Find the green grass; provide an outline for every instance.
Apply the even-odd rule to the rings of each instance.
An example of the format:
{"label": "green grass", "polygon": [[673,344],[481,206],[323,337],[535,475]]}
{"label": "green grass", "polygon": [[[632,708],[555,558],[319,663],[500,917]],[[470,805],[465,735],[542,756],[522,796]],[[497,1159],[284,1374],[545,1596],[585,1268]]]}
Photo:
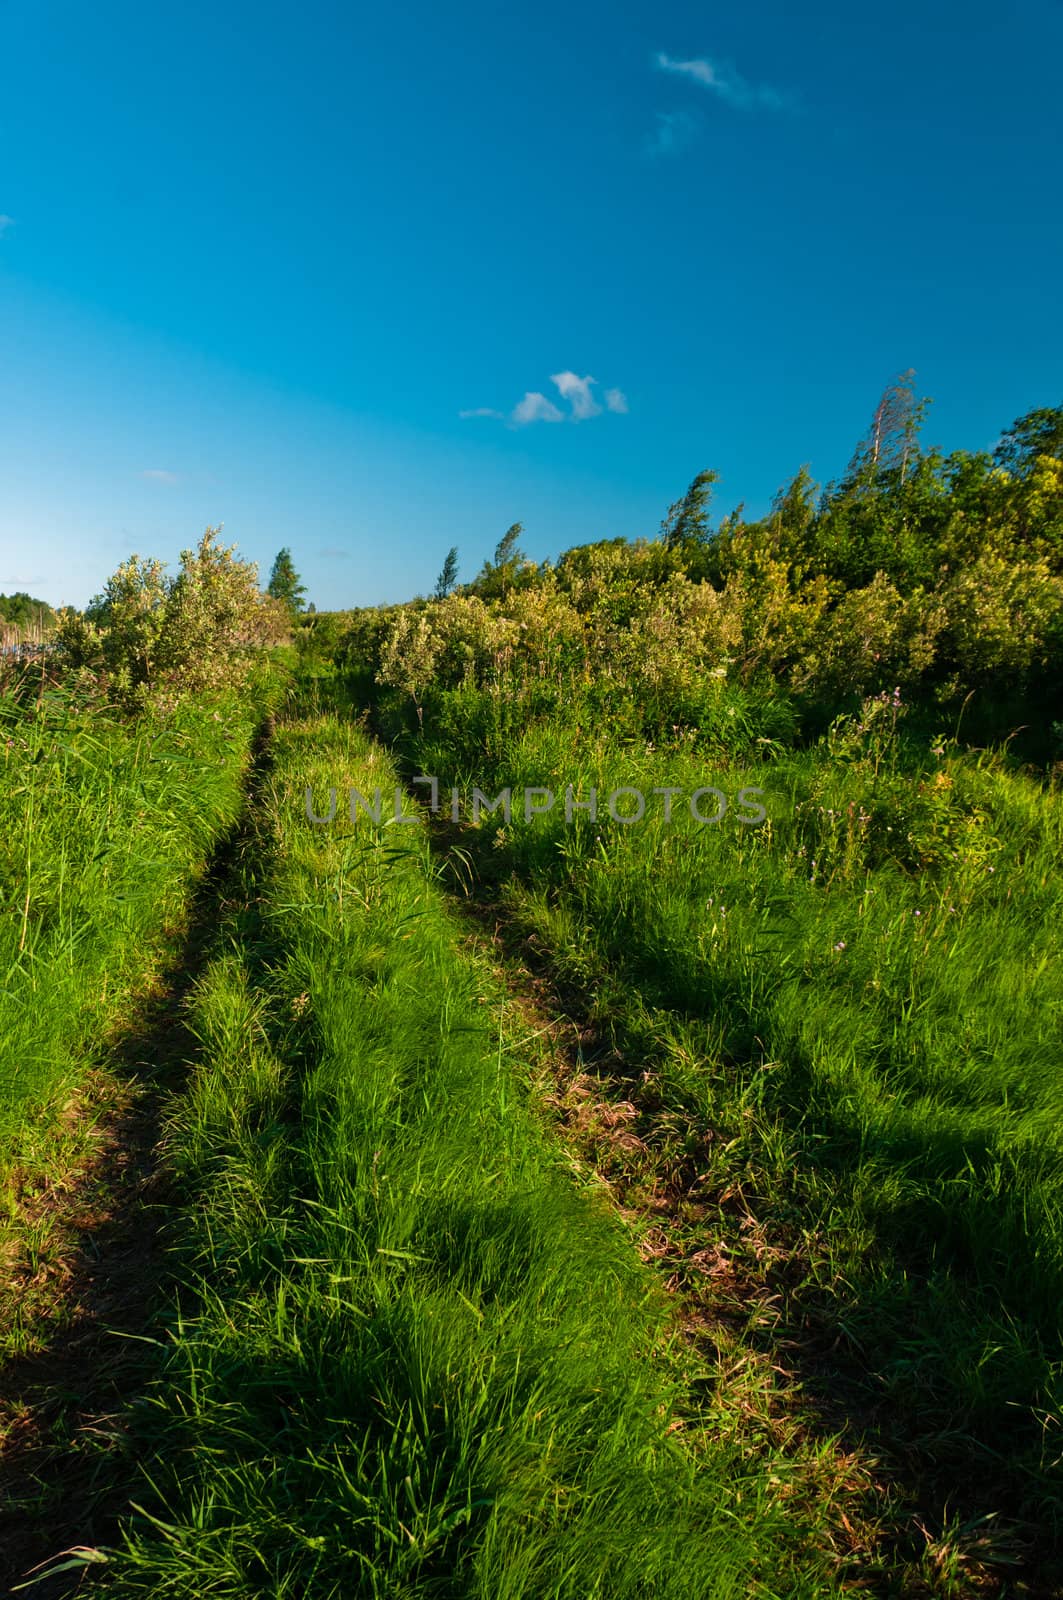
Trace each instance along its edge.
{"label": "green grass", "polygon": [[95,1057],[100,1039],[125,1012],[182,916],[193,881],[217,838],[237,816],[253,716],[247,702],[231,696],[130,722],[84,700],[73,690],[48,687],[28,697],[10,691],[0,704],[0,1177],[47,1162],[56,1113]]}
{"label": "green grass", "polygon": [[[144,1335],[156,1361],[147,1392],[130,1397],[129,1455],[108,1465],[137,1479],[113,1547],[84,1555],[102,1589],[121,1594],[516,1600],[825,1596],[854,1582],[896,1595],[965,1596],[1012,1560],[1047,1584],[1060,1527],[1063,1267],[1059,927],[1063,796],[1003,758],[911,736],[888,705],[802,749],[784,748],[733,689],[703,730],[654,747],[603,730],[584,706],[523,718],[459,692],[432,706],[406,753],[447,785],[592,787],[764,789],[767,823],[696,826],[681,802],[667,825],[655,800],[640,825],[549,816],[463,829],[460,854],[434,854],[426,826],[306,818],[304,791],[393,789],[396,767],[359,726],[326,710],[338,684],[320,663],[242,792],[252,712],[237,699],[131,723],[81,711],[72,692],[10,709],[0,803],[11,892],[0,944],[10,967],[0,1006],[8,1096],[0,1148],[9,1164],[46,1151],[57,1109],[180,920],[210,845],[243,817],[198,918],[189,1075],[171,1086],[166,1128],[168,1288]],[[454,890],[470,883],[581,1030],[568,1102],[536,1016],[512,1002],[493,952],[471,951]]]}
{"label": "green grass", "polygon": [[[475,695],[454,694],[426,709],[425,733],[407,746],[420,768],[461,786],[591,788],[718,785],[733,796],[745,784],[764,788],[770,821],[762,827],[696,826],[680,805],[671,826],[651,814],[638,826],[544,818],[485,823],[466,840],[524,938],[531,938],[566,991],[642,1072],[630,1086],[644,1140],[667,1144],[660,1130],[678,1118],[698,1156],[700,1199],[741,1191],[784,1263],[767,1275],[783,1304],[779,1333],[790,1349],[811,1348],[806,1375],[829,1415],[888,1454],[941,1527],[954,1515],[1013,1517],[1055,1539],[1063,1526],[1060,1417],[1063,1387],[1058,1309],[1063,1291],[1063,1085],[1058,1068],[1063,969],[1060,958],[1063,795],[998,757],[911,739],[889,714],[861,730],[855,721],[801,752],[737,737],[733,753],[717,738],[660,749],[612,740],[573,705],[564,718],[545,716],[495,742],[482,740]],[[698,1222],[704,1236],[735,1238],[735,1217],[709,1209]]]}
{"label": "green grass", "polygon": [[664,1299],[598,1184],[579,1178],[533,1109],[526,1044],[506,1021],[499,987],[483,964],[462,952],[420,829],[344,822],[315,829],[302,814],[304,785],[392,783],[390,765],[357,728],[323,717],[279,728],[240,882],[225,891],[230,911],[195,997],[192,1022],[202,1047],[188,1090],[175,1106],[166,1144],[187,1207],[172,1239],[177,1289],[163,1368],[138,1432],[146,1485],[106,1585],[115,1594],[326,1597],[610,1597],[802,1596],[836,1592],[825,1506],[794,1494],[792,1463],[736,1429],[705,1431],[690,1415]]}

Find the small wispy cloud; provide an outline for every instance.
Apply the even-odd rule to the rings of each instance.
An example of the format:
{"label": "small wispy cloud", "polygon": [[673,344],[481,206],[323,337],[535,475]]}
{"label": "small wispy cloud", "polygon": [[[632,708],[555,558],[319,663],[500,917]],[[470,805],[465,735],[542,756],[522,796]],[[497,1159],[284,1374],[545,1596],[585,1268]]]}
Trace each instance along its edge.
{"label": "small wispy cloud", "polygon": [[161,484],[174,485],[179,481],[179,475],[171,471],[163,469],[145,469],[139,474],[143,479]]}
{"label": "small wispy cloud", "polygon": [[564,421],[564,415],[553,402],[540,392],[526,392],[523,398],[514,408],[511,414],[511,420],[515,426],[522,426],[541,421],[554,423]]}
{"label": "small wispy cloud", "polygon": [[551,381],[557,388],[562,397],[570,402],[572,419],[580,422],[601,414],[602,408],[591,392],[591,386],[597,381],[589,375],[582,378],[570,370],[551,376]]}
{"label": "small wispy cloud", "polygon": [[793,96],[765,84],[754,84],[745,79],[732,64],[713,60],[706,57],[681,60],[659,51],[654,61],[659,70],[681,76],[702,86],[731,107],[742,110],[757,110],[782,111],[793,107]]}
{"label": "small wispy cloud", "polygon": [[334,560],[345,560],[350,559],[350,552],[340,547],[325,547],[320,549],[316,553],[317,557],[321,559]]}
{"label": "small wispy cloud", "polygon": [[509,427],[518,428],[541,422],[581,422],[602,415],[604,409],[617,414],[626,414],[628,410],[627,398],[621,390],[612,387],[604,392],[604,408],[592,390],[597,380],[589,374],[581,377],[573,371],[567,370],[552,375],[550,380],[556,388],[560,399],[568,404],[567,412],[541,391],[527,391],[508,414],[491,407],[480,407],[459,411],[461,419],[486,418],[506,422]]}
{"label": "small wispy cloud", "polygon": [[646,153],[651,156],[666,156],[676,154],[685,149],[692,143],[701,128],[703,119],[697,112],[688,110],[656,112],[656,127],[646,142]]}
{"label": "small wispy cloud", "polygon": [[0,236],[15,224],[15,219],[8,214],[0,213]]}

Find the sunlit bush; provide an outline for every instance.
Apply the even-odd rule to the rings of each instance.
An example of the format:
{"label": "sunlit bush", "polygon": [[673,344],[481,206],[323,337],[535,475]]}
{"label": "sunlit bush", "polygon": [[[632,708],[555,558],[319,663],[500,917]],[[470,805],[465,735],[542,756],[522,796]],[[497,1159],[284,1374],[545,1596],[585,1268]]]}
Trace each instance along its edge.
{"label": "sunlit bush", "polygon": [[154,697],[199,692],[238,681],[248,669],[253,648],[281,638],[289,622],[277,604],[260,595],[255,564],[238,559],[234,548],[218,544],[219,529],[208,528],[195,549],[182,552],[178,573],[169,578],[161,561],[133,556],[121,564],[83,615],[64,613],[55,636],[59,662],[74,671],[95,671],[103,676],[109,689],[133,706]]}

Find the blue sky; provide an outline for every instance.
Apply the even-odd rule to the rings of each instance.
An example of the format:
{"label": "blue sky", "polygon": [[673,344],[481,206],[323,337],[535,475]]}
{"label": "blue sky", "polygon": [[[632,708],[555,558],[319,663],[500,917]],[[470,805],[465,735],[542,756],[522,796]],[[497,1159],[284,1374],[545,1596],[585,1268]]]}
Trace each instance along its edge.
{"label": "blue sky", "polygon": [[1021,411],[1063,399],[1062,3],[900,0],[879,9],[836,0],[742,4],[415,4],[133,3],[6,0],[0,22],[0,586],[82,605],[129,551],[172,559],[211,522],[263,566],[287,543],[318,607],[392,600],[429,589],[451,543],[469,577],[512,520],[525,522],[527,552],[539,558],[590,538],[654,533],[668,504],[705,465],[721,471],[720,505],[760,510],[803,461],[821,482],[841,472],[886,380],[910,366],[933,403],[926,433],[947,448],[988,446]]}

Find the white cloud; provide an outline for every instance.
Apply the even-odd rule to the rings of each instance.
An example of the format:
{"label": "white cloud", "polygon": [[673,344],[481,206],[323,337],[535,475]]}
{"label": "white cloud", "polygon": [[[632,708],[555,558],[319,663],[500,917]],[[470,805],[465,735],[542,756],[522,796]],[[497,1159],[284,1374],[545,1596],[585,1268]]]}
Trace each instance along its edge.
{"label": "white cloud", "polygon": [[658,69],[688,78],[708,89],[730,106],[744,110],[786,110],[792,103],[791,97],[767,85],[750,84],[730,63],[714,62],[707,57],[679,60],[659,51],[655,59]]}
{"label": "white cloud", "polygon": [[646,152],[651,156],[665,156],[679,153],[692,143],[702,124],[702,118],[697,112],[685,110],[655,113],[657,125],[653,134],[646,141]]}
{"label": "white cloud", "polygon": [[541,392],[527,392],[511,413],[511,420],[514,425],[521,426],[540,421],[553,422],[560,422],[564,420],[563,413]]}
{"label": "white cloud", "polygon": [[9,215],[0,213],[0,235],[2,235],[6,230],[14,225],[15,219]]}
{"label": "white cloud", "polygon": [[586,420],[601,414],[602,408],[591,392],[591,387],[596,381],[593,377],[587,376],[580,378],[572,371],[565,371],[551,376],[551,381],[557,388],[562,397],[570,402],[572,419],[576,421]]}
{"label": "white cloud", "polygon": [[[511,427],[521,427],[540,422],[581,422],[603,414],[603,406],[592,391],[596,381],[591,375],[581,377],[573,371],[565,370],[550,376],[562,400],[568,401],[569,410],[565,411],[540,391],[527,391],[508,414],[491,407],[480,407],[462,410],[458,415],[463,419],[483,418],[504,421]],[[616,414],[627,414],[628,408],[626,397],[621,390],[613,388],[604,392],[605,409]]]}
{"label": "white cloud", "polygon": [[163,484],[171,485],[176,484],[179,480],[178,474],[164,469],[146,469],[141,472],[140,476],[146,480]]}

